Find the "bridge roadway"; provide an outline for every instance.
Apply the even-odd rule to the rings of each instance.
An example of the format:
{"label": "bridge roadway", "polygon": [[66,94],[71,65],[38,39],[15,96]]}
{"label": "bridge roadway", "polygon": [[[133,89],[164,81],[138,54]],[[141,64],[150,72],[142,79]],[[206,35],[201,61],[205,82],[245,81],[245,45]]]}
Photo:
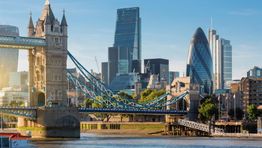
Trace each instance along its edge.
{"label": "bridge roadway", "polygon": [[0,36],[0,48],[11,48],[24,49],[28,49],[36,47],[43,47],[47,46],[46,40],[42,38],[27,37],[15,36]]}
{"label": "bridge roadway", "polygon": [[[117,109],[99,108],[78,108],[78,112],[81,113],[109,113],[128,114],[134,114],[153,115],[185,115],[188,113],[185,111],[167,110],[154,110],[128,109]],[[0,107],[0,112],[4,114],[10,115],[18,117],[22,117],[27,118],[32,120],[36,120],[37,116],[37,107]],[[48,108],[47,106],[46,108]]]}
{"label": "bridge roadway", "polygon": [[37,116],[37,107],[0,107],[0,113],[6,114],[18,117],[22,117],[27,118],[32,120],[36,120]]}

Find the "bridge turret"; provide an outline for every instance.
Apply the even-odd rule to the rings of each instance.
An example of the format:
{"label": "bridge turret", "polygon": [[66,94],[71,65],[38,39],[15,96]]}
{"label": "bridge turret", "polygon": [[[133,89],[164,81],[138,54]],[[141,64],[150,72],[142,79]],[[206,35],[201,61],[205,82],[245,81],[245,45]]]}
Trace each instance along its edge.
{"label": "bridge turret", "polygon": [[32,18],[32,14],[30,11],[30,15],[28,27],[28,36],[30,37],[34,36],[35,33],[34,26]]}
{"label": "bridge turret", "polygon": [[49,15],[48,14],[44,22],[44,30],[45,34],[46,34],[51,31],[52,25],[51,20]]}
{"label": "bridge turret", "polygon": [[64,36],[67,36],[67,28],[68,26],[65,15],[65,10],[63,10],[63,16],[61,22],[61,26],[60,24],[61,28],[61,32],[62,32]]}
{"label": "bridge turret", "polygon": [[39,106],[47,105],[51,102],[58,104],[65,105],[67,104],[67,79],[66,75],[67,61],[67,23],[66,18],[64,13],[62,18],[61,23],[56,18],[51,8],[50,1],[46,0],[44,7],[35,27],[35,32],[33,37],[37,37],[44,38],[47,44],[46,48],[38,48],[34,49],[34,53],[31,57],[30,65],[32,70],[33,71],[31,75],[32,79],[31,85],[35,90],[33,96],[35,100],[34,106],[38,105]]}

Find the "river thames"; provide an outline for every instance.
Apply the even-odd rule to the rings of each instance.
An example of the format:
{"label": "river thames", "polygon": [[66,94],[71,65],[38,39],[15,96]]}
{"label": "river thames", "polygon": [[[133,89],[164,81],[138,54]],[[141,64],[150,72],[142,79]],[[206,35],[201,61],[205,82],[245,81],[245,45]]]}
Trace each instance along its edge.
{"label": "river thames", "polygon": [[131,135],[133,136],[123,135],[110,135],[88,134],[81,134],[81,138],[76,140],[66,140],[44,141],[29,141],[30,147],[35,148],[262,148],[262,139],[227,138],[219,138],[197,137],[151,137],[137,136]]}

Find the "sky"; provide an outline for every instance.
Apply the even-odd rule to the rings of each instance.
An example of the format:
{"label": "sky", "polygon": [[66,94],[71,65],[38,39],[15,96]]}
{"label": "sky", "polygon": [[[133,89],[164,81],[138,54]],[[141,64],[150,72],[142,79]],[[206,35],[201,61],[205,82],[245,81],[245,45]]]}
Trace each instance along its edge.
{"label": "sky", "polygon": [[[97,71],[101,68],[101,62],[107,61],[107,49],[113,45],[116,19],[117,8],[140,7],[140,16],[142,20],[142,58],[164,58],[169,59],[170,70],[175,71],[179,71],[182,76],[185,72],[189,45],[192,37],[197,27],[201,27],[206,34],[211,25],[211,17],[213,21],[213,28],[216,29],[220,37],[230,40],[233,47],[233,79],[239,79],[247,74],[245,73],[254,66],[262,66],[262,0],[50,0],[52,9],[57,19],[61,20],[63,12],[65,9],[69,30],[69,34],[68,49],[87,69]],[[44,4],[44,0],[0,0],[0,24],[4,24],[13,25],[19,27],[21,36],[27,36],[27,27],[31,11],[35,23],[40,16]],[[19,57],[19,71],[28,70],[27,51],[21,51]],[[69,62],[68,67],[74,66]],[[97,67],[95,56],[99,64]]]}

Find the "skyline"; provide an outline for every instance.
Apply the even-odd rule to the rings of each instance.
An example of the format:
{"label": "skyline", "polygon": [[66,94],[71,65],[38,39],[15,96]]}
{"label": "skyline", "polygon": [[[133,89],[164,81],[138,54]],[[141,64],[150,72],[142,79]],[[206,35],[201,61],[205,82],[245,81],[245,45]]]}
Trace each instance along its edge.
{"label": "skyline", "polygon": [[[224,0],[211,3],[205,0],[195,2],[191,0],[181,2],[177,1],[156,1],[159,3],[150,5],[147,1],[129,1],[113,0],[109,2],[101,1],[87,1],[81,0],[72,2],[59,0],[50,0],[55,15],[61,20],[63,8],[65,9],[69,27],[69,50],[89,69],[93,69],[98,72],[94,56],[98,59],[100,69],[101,67],[101,62],[107,61],[107,48],[113,45],[116,17],[116,12],[118,8],[135,7],[140,7],[140,13],[142,21],[142,59],[151,58],[165,58],[170,60],[170,70],[174,70],[179,71],[185,74],[186,65],[190,41],[193,34],[197,27],[202,27],[207,37],[207,31],[210,26],[210,19],[213,18],[213,28],[217,30],[220,37],[230,40],[233,47],[233,79],[239,79],[243,76],[246,76],[246,72],[251,68],[255,66],[261,67],[259,60],[262,54],[260,48],[262,45],[262,20],[257,19],[262,13],[259,7],[262,2],[253,0],[254,3],[248,2],[238,1],[238,6],[234,5],[234,1],[228,2]],[[34,23],[35,23],[42,10],[45,1],[38,2],[31,0],[25,0],[27,2],[17,5],[20,0],[0,1],[1,6],[7,6],[0,10],[1,24],[6,24],[18,26],[22,36],[27,36],[27,27],[29,19],[29,12],[32,11]],[[19,66],[19,70],[26,70],[27,56],[26,50],[20,55]],[[10,5],[15,9],[9,12]],[[193,6],[196,4],[200,5],[197,7]],[[187,5],[187,9],[183,8]],[[215,8],[210,6],[216,6]]]}

